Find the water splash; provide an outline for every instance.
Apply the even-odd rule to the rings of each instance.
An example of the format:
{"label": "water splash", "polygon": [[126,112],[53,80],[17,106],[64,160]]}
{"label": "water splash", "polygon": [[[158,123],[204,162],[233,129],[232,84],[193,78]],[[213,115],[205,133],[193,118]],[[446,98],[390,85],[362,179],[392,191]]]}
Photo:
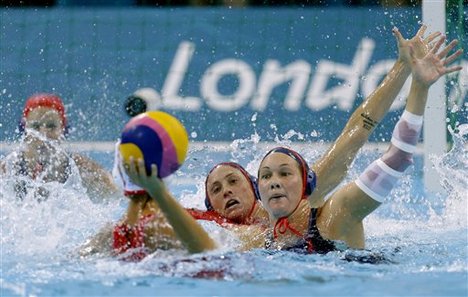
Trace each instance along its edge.
{"label": "water splash", "polygon": [[453,144],[451,150],[447,153],[441,156],[431,156],[431,160],[441,179],[441,184],[448,195],[445,200],[443,215],[440,217],[447,226],[458,228],[460,226],[467,228],[468,206],[468,181],[467,177],[468,169],[468,152],[467,148],[468,124],[463,124],[457,127],[458,132],[455,132],[449,125],[448,127],[453,139]]}
{"label": "water splash", "polygon": [[258,153],[258,149],[257,145],[259,144],[261,138],[257,132],[256,132],[249,137],[251,138],[242,139],[238,139],[233,141],[230,146],[230,150],[231,160],[235,162],[245,162],[245,160],[250,160],[256,157]]}
{"label": "water splash", "polygon": [[[209,280],[221,280],[223,285],[235,282],[244,286],[260,287],[285,285],[313,284],[319,292],[352,278],[360,280],[394,278],[401,273],[405,276],[432,273],[466,272],[466,263],[458,255],[463,255],[466,243],[459,232],[466,232],[466,225],[459,225],[467,218],[460,209],[467,200],[459,199],[463,189],[451,175],[466,172],[466,163],[452,174],[452,165],[459,166],[467,152],[462,149],[459,155],[454,151],[449,152],[445,158],[452,161],[455,156],[459,160],[449,164],[443,162],[436,166],[443,172],[457,195],[439,198],[444,201],[442,213],[422,194],[415,198],[411,189],[416,186],[413,179],[419,177],[418,172],[409,172],[385,205],[365,221],[368,248],[382,253],[395,264],[368,265],[343,261],[344,254],[334,253],[327,255],[300,255],[256,250],[246,253],[232,252],[238,240],[224,229],[208,224],[203,226],[225,249],[212,253],[189,255],[183,251],[158,251],[138,263],[130,263],[107,257],[92,257],[81,259],[73,255],[82,242],[96,232],[105,222],[114,221],[122,214],[125,203],[96,204],[71,185],[50,184],[51,198],[40,203],[32,199],[24,201],[21,205],[11,200],[12,189],[1,183],[2,217],[1,221],[4,256],[4,265],[9,268],[0,286],[11,291],[41,294],[36,288],[52,287],[57,282],[62,289],[69,283],[98,284],[103,292],[124,287],[128,290],[138,290],[146,286],[157,287],[158,281],[178,282],[187,288],[192,286],[199,287],[202,283],[195,278],[204,276]],[[236,158],[245,162],[249,172],[255,173],[258,161],[266,151],[254,134],[249,138],[235,141],[230,145],[214,150],[207,145],[192,149],[184,168],[168,181],[169,187],[181,192],[178,196],[183,205],[203,208],[204,190],[204,180],[207,171],[217,162],[229,160],[232,151],[240,150]],[[292,148],[297,149],[311,162],[323,153],[313,145],[291,143]],[[364,153],[353,166],[351,175],[360,173],[361,164],[373,159],[375,154]],[[293,131],[277,138],[282,144],[297,136]],[[459,137],[466,135],[466,129],[462,127]],[[185,189],[184,178],[191,188]],[[422,212],[414,210],[427,205]],[[453,204],[450,199],[462,202]],[[461,147],[455,143],[454,149]]]}
{"label": "water splash", "polygon": [[[70,158],[71,172],[66,182],[62,184],[56,181],[46,182],[12,174],[3,175],[0,187],[1,217],[0,224],[2,232],[1,237],[1,243],[5,250],[5,254],[14,257],[20,255],[30,256],[41,255],[55,255],[59,252],[67,253],[71,249],[76,248],[77,243],[82,242],[87,237],[94,233],[96,228],[113,219],[121,206],[117,197],[106,206],[98,205],[91,200],[82,184],[79,170]],[[17,198],[16,188],[20,181],[26,190],[23,198]],[[41,193],[48,193],[42,196]]]}

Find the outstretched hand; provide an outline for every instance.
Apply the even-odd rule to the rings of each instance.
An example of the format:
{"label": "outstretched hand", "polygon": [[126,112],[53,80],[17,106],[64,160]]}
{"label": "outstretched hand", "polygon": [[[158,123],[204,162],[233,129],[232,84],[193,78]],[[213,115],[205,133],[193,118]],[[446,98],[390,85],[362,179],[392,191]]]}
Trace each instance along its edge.
{"label": "outstretched hand", "polygon": [[166,191],[165,185],[163,181],[158,177],[158,167],[153,163],[151,167],[152,171],[150,176],[147,175],[144,162],[141,158],[136,161],[133,157],[130,157],[128,165],[126,163],[124,168],[131,181],[137,185],[143,188],[154,198],[161,197],[162,193]]}
{"label": "outstretched hand", "polygon": [[418,31],[415,36],[408,40],[404,38],[398,28],[394,27],[392,31],[396,39],[398,45],[399,55],[399,59],[405,63],[409,66],[411,61],[410,48],[412,48],[416,57],[421,58],[425,56],[430,50],[430,45],[432,41],[442,34],[439,32],[435,32],[431,34],[426,37],[424,35],[427,29],[427,25],[422,25]]}
{"label": "outstretched hand", "polygon": [[409,45],[410,55],[410,64],[414,81],[428,87],[437,81],[441,77],[446,74],[462,70],[462,66],[457,66],[447,67],[464,53],[462,49],[457,50],[454,54],[448,55],[451,50],[458,44],[458,40],[454,40],[441,50],[440,50],[446,39],[446,37],[442,35],[428,53],[422,58],[418,57],[416,51],[411,44]]}

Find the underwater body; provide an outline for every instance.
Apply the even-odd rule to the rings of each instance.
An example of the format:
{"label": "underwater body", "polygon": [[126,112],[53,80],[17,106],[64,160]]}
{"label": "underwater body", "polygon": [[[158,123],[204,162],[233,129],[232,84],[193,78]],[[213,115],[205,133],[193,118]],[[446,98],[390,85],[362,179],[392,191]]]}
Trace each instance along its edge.
{"label": "underwater body", "polygon": [[[116,222],[125,211],[126,202],[124,197],[116,197],[114,201],[100,202],[91,200],[79,186],[50,183],[47,187],[51,194],[46,201],[39,202],[31,196],[17,202],[11,186],[15,177],[3,180],[0,191],[1,207],[1,223],[2,269],[1,283],[2,296],[138,295],[289,295],[332,295],[465,296],[468,291],[467,244],[468,240],[467,213],[467,175],[468,171],[466,141],[468,126],[463,124],[454,135],[454,145],[448,153],[433,160],[446,194],[426,193],[422,183],[422,155],[416,155],[415,165],[410,168],[385,203],[365,220],[366,250],[343,250],[321,255],[317,254],[305,255],[282,251],[278,252],[259,249],[246,252],[235,252],[238,242],[235,236],[212,222],[200,221],[222,248],[215,251],[191,255],[181,250],[160,250],[137,262],[125,261],[121,258],[100,254],[81,258],[77,252],[82,244],[108,222]],[[267,144],[260,142],[256,134],[249,139],[236,140],[228,145],[191,144],[187,159],[180,170],[166,180],[169,188],[184,206],[203,208],[204,190],[204,177],[213,164],[228,159],[240,162],[253,174],[267,146],[281,144],[296,148],[312,163],[323,151],[319,144],[315,150],[313,143],[291,142],[295,137],[287,136],[280,141]],[[349,172],[347,180],[355,179],[362,169],[379,154],[380,149],[365,147],[360,153]],[[112,153],[95,151],[88,154],[108,168],[112,167]]]}

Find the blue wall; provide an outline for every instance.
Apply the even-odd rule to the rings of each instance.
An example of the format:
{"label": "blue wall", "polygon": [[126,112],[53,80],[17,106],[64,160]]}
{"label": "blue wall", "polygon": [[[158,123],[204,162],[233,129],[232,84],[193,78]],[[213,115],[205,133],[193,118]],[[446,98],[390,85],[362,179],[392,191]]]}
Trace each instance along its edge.
{"label": "blue wall", "polygon": [[[54,92],[62,96],[67,106],[72,129],[71,140],[97,140],[104,141],[116,139],[128,118],[123,110],[123,100],[138,88],[152,86],[164,98],[163,109],[178,116],[186,126],[194,140],[230,140],[249,137],[257,131],[262,140],[270,140],[291,130],[302,133],[306,140],[333,140],[340,132],[351,112],[375,86],[396,57],[396,44],[390,30],[396,24],[407,38],[416,32],[421,17],[418,9],[387,9],[378,7],[353,9],[347,8],[285,8],[213,9],[179,8],[152,9],[148,8],[44,9],[0,9],[1,38],[0,43],[1,62],[0,83],[0,141],[11,140],[16,137],[15,131],[25,98],[36,92]],[[403,103],[399,102],[373,136],[372,140],[388,140],[394,123]],[[291,76],[289,81],[279,74],[288,67]],[[187,63],[175,71],[175,61]],[[466,103],[466,84],[464,97],[460,99]]]}

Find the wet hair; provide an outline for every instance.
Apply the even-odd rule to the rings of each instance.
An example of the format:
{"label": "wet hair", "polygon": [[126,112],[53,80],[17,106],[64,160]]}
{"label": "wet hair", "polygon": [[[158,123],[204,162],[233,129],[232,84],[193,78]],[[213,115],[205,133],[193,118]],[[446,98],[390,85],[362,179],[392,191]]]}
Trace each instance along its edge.
{"label": "wet hair", "polygon": [[250,184],[255,197],[255,200],[260,200],[259,190],[258,189],[257,178],[254,176],[248,173],[240,164],[233,162],[222,162],[213,167],[209,172],[206,178],[205,183],[205,205],[208,211],[209,210],[214,210],[209,197],[208,186],[208,179],[212,172],[217,168],[224,165],[225,166],[229,166],[238,170],[242,173],[242,175],[246,177]]}
{"label": "wet hair", "polygon": [[269,151],[263,158],[260,164],[264,161],[266,157],[273,153],[282,153],[287,155],[296,161],[298,164],[301,172],[303,184],[303,198],[305,198],[310,195],[311,195],[316,186],[316,176],[314,172],[310,168],[304,158],[297,152],[291,149],[284,147],[276,147]]}

